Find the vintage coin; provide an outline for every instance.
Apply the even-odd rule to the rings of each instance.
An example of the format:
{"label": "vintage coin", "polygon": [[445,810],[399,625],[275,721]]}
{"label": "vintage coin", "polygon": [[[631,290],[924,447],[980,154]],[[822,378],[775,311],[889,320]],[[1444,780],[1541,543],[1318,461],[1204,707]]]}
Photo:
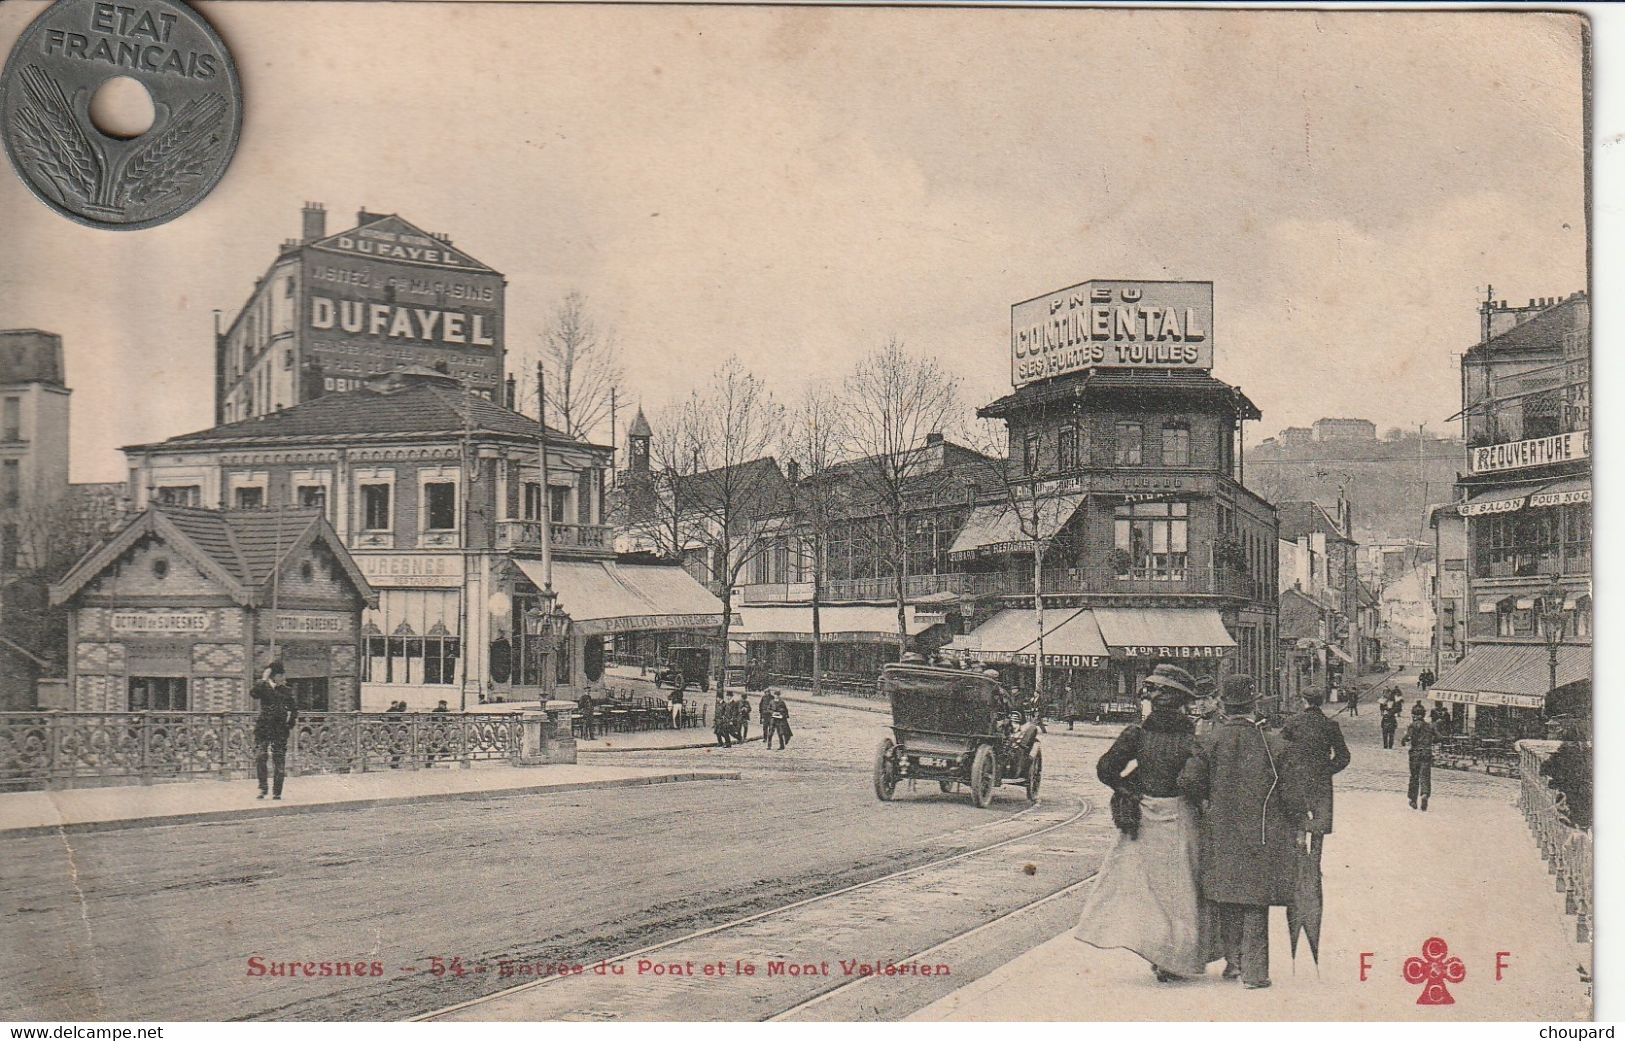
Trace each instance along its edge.
{"label": "vintage coin", "polygon": [[[177,0],[59,0],[26,27],[0,74],[0,139],[21,179],[45,202],[71,219],[99,228],[140,229],[169,221],[198,203],[221,178],[238,144],[242,114],[241,84],[234,64],[223,42],[199,15]],[[155,117],[149,129],[135,137],[121,138],[101,132],[91,120],[91,98],[105,82],[121,75],[139,82],[151,97]]]}

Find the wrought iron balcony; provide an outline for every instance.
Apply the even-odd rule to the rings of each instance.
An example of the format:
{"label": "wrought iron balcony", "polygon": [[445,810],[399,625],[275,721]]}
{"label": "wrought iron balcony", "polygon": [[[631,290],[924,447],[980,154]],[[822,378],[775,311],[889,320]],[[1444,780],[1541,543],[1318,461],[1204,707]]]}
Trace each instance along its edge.
{"label": "wrought iron balcony", "polygon": [[[614,545],[614,527],[606,525],[593,525],[554,523],[550,525],[552,549],[612,552]],[[496,531],[496,550],[540,552],[543,527],[541,520],[529,519],[499,520]]]}
{"label": "wrought iron balcony", "polygon": [[[1110,566],[1045,569],[1042,590],[1047,595],[1086,594],[1189,594],[1252,598],[1259,592],[1249,574],[1229,568],[1209,566],[1162,567],[1136,567],[1121,571]],[[905,581],[905,598],[911,600],[927,596],[950,593],[966,596],[1032,596],[1034,584],[1030,569],[988,572],[909,575]],[[823,602],[864,601],[889,601],[896,595],[893,577],[826,580],[822,592]],[[812,584],[808,582],[751,584],[742,588],[744,604],[803,603],[811,600]],[[1266,596],[1273,590],[1262,588]]]}

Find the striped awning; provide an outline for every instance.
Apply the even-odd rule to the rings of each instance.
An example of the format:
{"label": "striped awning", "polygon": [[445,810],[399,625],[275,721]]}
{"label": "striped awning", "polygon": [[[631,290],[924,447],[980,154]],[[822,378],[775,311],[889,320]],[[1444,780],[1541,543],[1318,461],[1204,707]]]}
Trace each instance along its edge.
{"label": "striped awning", "polygon": [[[1428,697],[1456,703],[1542,709],[1551,686],[1549,648],[1539,644],[1503,644],[1475,646],[1465,659],[1446,670],[1428,692]],[[1560,645],[1558,649],[1557,687],[1561,687],[1579,680],[1590,680],[1592,672],[1591,647],[1587,645]]]}
{"label": "striped awning", "polygon": [[[1032,664],[1036,662],[1039,642],[1036,612],[1030,608],[1001,610],[971,632],[955,638],[949,645],[951,649],[966,651],[982,661],[994,664]],[[1062,609],[1046,611],[1043,644],[1043,664],[1047,667],[1077,668],[1100,667],[1106,664],[1109,653],[1089,609]]]}
{"label": "striped awning", "polygon": [[1032,551],[1035,541],[1048,541],[1069,521],[1087,497],[1084,493],[1040,497],[1036,502],[1024,501],[1019,506],[1005,503],[976,507],[952,544],[949,553],[951,559],[960,560],[982,553],[1016,553]]}

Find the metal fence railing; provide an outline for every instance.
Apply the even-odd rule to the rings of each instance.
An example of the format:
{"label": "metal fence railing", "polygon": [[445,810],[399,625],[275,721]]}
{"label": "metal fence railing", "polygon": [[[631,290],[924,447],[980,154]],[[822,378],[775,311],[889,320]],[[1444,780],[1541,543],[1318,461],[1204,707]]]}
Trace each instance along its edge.
{"label": "metal fence railing", "polygon": [[[0,714],[0,790],[144,783],[195,778],[236,776],[255,769],[255,712],[36,712]],[[519,715],[419,713],[306,712],[299,715],[288,742],[287,769],[296,774],[351,772],[394,768],[417,769],[438,765],[513,758],[521,755],[523,723]]]}
{"label": "metal fence railing", "polygon": [[1517,743],[1521,784],[1519,805],[1554,880],[1557,891],[1565,895],[1565,911],[1575,917],[1576,942],[1589,942],[1592,930],[1593,900],[1593,837],[1590,829],[1575,826],[1569,818],[1564,793],[1555,789],[1542,772],[1542,766],[1560,746],[1560,741],[1522,740]]}

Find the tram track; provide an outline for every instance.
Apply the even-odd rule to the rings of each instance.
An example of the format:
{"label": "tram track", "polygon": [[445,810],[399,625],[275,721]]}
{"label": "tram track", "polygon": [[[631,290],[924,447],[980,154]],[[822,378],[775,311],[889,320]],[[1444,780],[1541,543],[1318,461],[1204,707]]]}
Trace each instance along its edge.
{"label": "tram track", "polygon": [[[1054,850],[1044,840],[1087,820],[1095,809],[1087,798],[1070,794],[1058,803],[1042,799],[1017,813],[955,831],[932,841],[1008,825],[1031,815],[1060,814],[1046,824],[877,876],[603,958],[593,964],[622,969],[587,975],[547,975],[412,1016],[410,1021],[506,1019],[523,1020],[567,1019],[624,1020],[687,1018],[744,1019],[780,1018],[817,1005],[873,976],[857,976],[801,995],[786,1009],[786,986],[806,992],[811,977],[779,978],[774,987],[767,976],[732,976],[726,997],[716,978],[684,975],[646,976],[632,969],[647,964],[703,964],[708,960],[761,960],[764,964],[800,962],[783,951],[821,936],[838,950],[845,942],[869,944],[876,933],[891,938],[898,930],[887,912],[900,901],[912,901],[939,910],[984,898],[979,882],[991,870],[1022,875],[1021,885],[1044,889],[1058,854],[1077,854],[1073,849]],[[917,957],[930,955],[1011,917],[1062,898],[1087,881],[1087,877],[1011,907],[986,907],[993,917],[924,946]],[[704,1000],[727,1003],[729,1009],[707,1015],[700,1011]],[[932,915],[922,912],[910,926],[928,933]],[[1036,879],[1042,863],[1045,881]]]}

